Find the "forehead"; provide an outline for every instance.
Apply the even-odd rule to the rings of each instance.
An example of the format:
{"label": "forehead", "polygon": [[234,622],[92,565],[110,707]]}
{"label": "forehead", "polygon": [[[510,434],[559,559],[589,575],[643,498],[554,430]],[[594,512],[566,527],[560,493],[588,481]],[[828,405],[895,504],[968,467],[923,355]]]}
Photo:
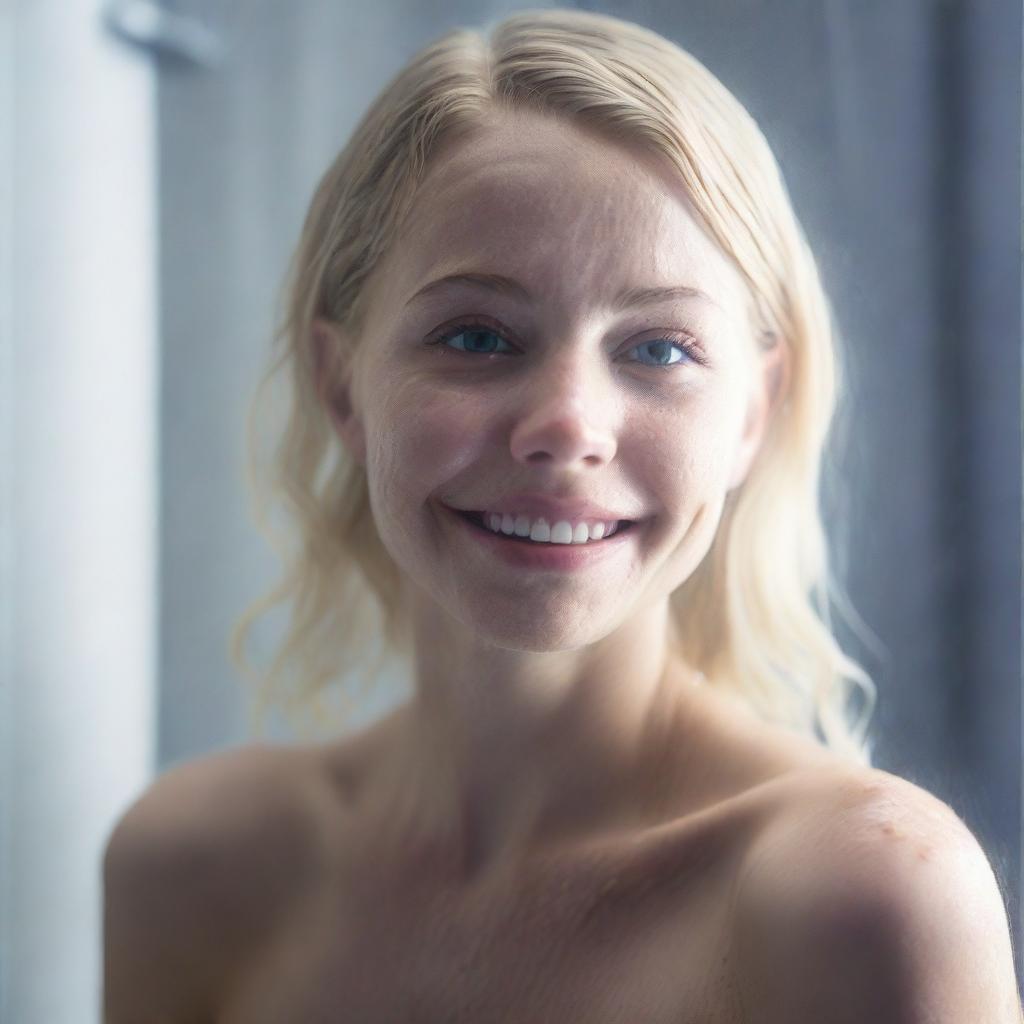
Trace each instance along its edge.
{"label": "forehead", "polygon": [[737,270],[702,226],[676,172],[662,159],[601,138],[573,124],[531,113],[498,114],[484,129],[451,144],[432,162],[391,260],[388,275],[396,291],[408,294],[427,279],[456,271],[475,270],[513,275],[540,299],[574,301],[586,294],[591,304],[626,287],[690,285],[711,294],[721,306],[734,308],[746,298]]}

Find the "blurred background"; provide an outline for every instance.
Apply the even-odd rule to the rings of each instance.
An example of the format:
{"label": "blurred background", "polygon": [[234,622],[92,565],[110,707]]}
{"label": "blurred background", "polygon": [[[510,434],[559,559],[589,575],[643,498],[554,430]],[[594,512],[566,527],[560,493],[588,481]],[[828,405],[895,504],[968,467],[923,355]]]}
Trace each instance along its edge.
{"label": "blurred background", "polygon": [[[100,2],[96,0],[0,1],[0,904],[0,1020],[5,1024],[79,1024],[100,1019],[100,854],[112,824],[155,775],[183,759],[248,742],[245,694],[227,658],[227,633],[243,606],[272,582],[276,566],[249,516],[244,467],[244,416],[270,345],[283,275],[315,184],[379,89],[418,48],[455,25],[484,26],[525,5],[482,0]],[[873,639],[836,616],[843,644],[878,683],[876,766],[910,779],[948,801],[980,838],[1004,889],[1021,973],[1021,7],[1010,0],[651,0],[570,4],[625,17],[663,33],[702,60],[749,109],[773,146],[830,291],[848,350],[847,443],[825,485],[829,529],[840,554],[836,568]],[[359,727],[407,695],[399,679],[360,705]],[[274,638],[272,616],[256,642]]]}

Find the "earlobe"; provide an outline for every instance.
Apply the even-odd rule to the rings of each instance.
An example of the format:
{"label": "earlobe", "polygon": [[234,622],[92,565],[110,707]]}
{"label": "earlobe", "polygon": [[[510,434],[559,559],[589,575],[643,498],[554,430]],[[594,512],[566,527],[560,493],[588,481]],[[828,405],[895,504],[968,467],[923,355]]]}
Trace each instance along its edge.
{"label": "earlobe", "polygon": [[790,392],[792,369],[792,354],[789,346],[784,339],[774,334],[769,334],[766,355],[768,362],[767,372],[769,383],[770,404],[769,417],[770,421],[788,402]]}
{"label": "earlobe", "polygon": [[782,339],[772,332],[765,332],[762,339],[761,357],[768,401],[768,419],[771,419],[774,412],[788,393],[790,374],[790,353],[789,348]]}
{"label": "earlobe", "polygon": [[315,385],[318,398],[347,451],[360,466],[365,466],[365,436],[361,417],[353,400],[352,380],[354,368],[351,343],[344,337],[336,324],[318,317],[312,323],[311,336]]}
{"label": "earlobe", "polygon": [[790,374],[790,355],[788,347],[780,337],[767,333],[761,337],[754,368],[754,377],[742,434],[728,489],[733,490],[744,482],[761,446],[768,427],[777,410],[788,394]]}

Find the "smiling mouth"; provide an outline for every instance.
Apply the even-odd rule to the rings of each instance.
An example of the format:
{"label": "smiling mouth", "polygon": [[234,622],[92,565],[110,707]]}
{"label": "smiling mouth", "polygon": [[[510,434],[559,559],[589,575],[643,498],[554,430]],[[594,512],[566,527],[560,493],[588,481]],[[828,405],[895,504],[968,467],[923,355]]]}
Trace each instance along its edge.
{"label": "smiling mouth", "polygon": [[[527,537],[522,537],[516,534],[507,534],[500,530],[492,530],[483,522],[484,511],[479,512],[451,510],[474,526],[490,535],[514,542],[533,545],[542,544],[551,544],[551,541],[534,541]],[[606,539],[610,539],[636,526],[637,522],[628,520],[618,520],[615,532],[602,539],[589,539],[582,544],[567,544],[555,542],[555,546],[587,546],[599,543]]]}

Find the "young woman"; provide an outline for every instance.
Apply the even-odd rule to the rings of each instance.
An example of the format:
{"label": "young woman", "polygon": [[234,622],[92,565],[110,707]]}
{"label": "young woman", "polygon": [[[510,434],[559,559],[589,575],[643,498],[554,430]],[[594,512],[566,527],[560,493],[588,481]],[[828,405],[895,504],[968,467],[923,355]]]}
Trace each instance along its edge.
{"label": "young woman", "polygon": [[917,786],[871,767],[865,719],[850,723],[845,708],[851,681],[873,698],[871,680],[840,650],[815,606],[830,582],[816,488],[839,383],[827,300],[769,147],[746,111],[700,63],[655,33],[608,16],[557,10],[518,13],[489,32],[453,31],[418,54],[380,95],[317,188],[297,251],[277,364],[292,390],[288,422],[276,455],[276,484],[299,528],[286,576],[268,602],[291,601],[290,629],[264,683],[267,701],[309,708],[340,674],[364,673],[372,645],[407,661],[413,697],[361,733],[298,746],[256,745],[200,759],[169,771],[123,816],[106,854],[105,1006],[108,1022],[587,1022],[750,1024],[1017,1021],[1019,1010],[1006,917],[997,883],[978,843],[950,808]]}

